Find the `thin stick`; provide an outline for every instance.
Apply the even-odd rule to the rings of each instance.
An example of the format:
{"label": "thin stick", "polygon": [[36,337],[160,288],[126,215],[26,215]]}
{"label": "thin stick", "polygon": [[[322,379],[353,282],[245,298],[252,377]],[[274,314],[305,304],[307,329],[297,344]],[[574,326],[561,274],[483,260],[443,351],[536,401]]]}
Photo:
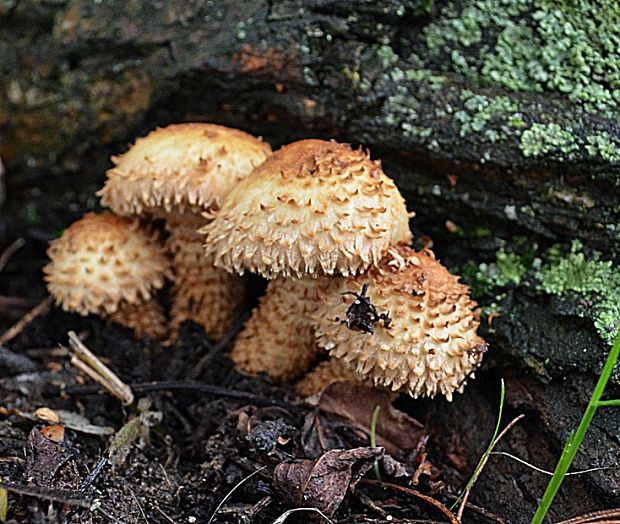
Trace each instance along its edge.
{"label": "thin stick", "polygon": [[386,487],[395,490],[400,491],[409,495],[420,499],[435,507],[437,509],[444,514],[451,524],[459,524],[459,522],[454,514],[445,506],[441,502],[414,489],[383,481],[368,479],[361,479],[360,483],[382,487]]}
{"label": "thin stick", "polygon": [[222,339],[208,349],[207,353],[199,360],[190,373],[188,378],[193,379],[197,379],[204,369],[215,356],[230,345],[232,341],[241,330],[245,322],[249,316],[247,313],[236,319],[234,324]]}
{"label": "thin stick", "polygon": [[26,242],[24,238],[18,238],[7,247],[0,255],[0,272],[4,269],[15,253],[24,246]]}
{"label": "thin stick", "polygon": [[2,346],[9,342],[19,335],[31,322],[39,316],[47,312],[53,301],[51,296],[45,299],[27,313],[15,324],[4,333],[0,338],[0,346]]}
{"label": "thin stick", "polygon": [[233,492],[237,489],[244,483],[251,478],[262,471],[268,467],[263,465],[262,467],[253,472],[244,478],[240,481],[229,491],[218,505],[215,510],[208,522],[208,524],[212,523],[216,515],[226,500],[231,496]]}
{"label": "thin stick", "polygon": [[[532,464],[521,458],[506,452],[499,451],[495,452],[491,452],[490,455],[498,455],[505,456],[515,461],[528,467],[533,470],[546,475],[551,476],[553,475],[553,472],[543,469]],[[595,467],[578,471],[566,473],[566,476],[574,476],[581,475],[597,471],[602,471],[611,469],[615,469],[619,467],[618,465],[611,466]]]}
{"label": "thin stick", "polygon": [[117,375],[101,362],[99,358],[88,349],[73,331],[68,331],[69,343],[74,353],[71,359],[70,363],[86,374],[111,394],[122,401],[126,405],[132,404],[134,400],[134,395],[130,387],[120,380]]}
{"label": "thin stick", "polygon": [[[604,522],[611,522],[608,520],[603,521],[600,519],[605,519],[616,518],[620,517],[620,508],[614,508],[616,509],[604,510],[593,512],[587,513],[570,519],[559,522],[556,524],[581,524],[594,523],[601,524]],[[616,520],[612,522],[619,522]]]}
{"label": "thin stick", "polygon": [[[196,391],[204,394],[232,398],[247,401],[259,406],[279,406],[298,413],[307,411],[302,407],[293,405],[284,401],[273,399],[247,392],[241,391],[190,381],[185,382],[181,381],[162,381],[160,382],[134,383],[130,384],[132,391],[139,393],[146,393],[154,391],[168,390],[170,391],[179,390]],[[61,392],[65,394],[74,395],[85,395],[99,393],[99,388],[87,385],[85,386],[51,387],[48,394],[56,394]]]}
{"label": "thin stick", "polygon": [[511,421],[499,434],[493,441],[489,449],[489,452],[484,455],[475,471],[473,481],[469,485],[463,497],[459,508],[457,512],[457,518],[459,522],[461,522],[463,513],[467,502],[467,500],[472,488],[487,462],[490,455],[491,451],[516,423],[525,417],[525,415],[521,414]]}

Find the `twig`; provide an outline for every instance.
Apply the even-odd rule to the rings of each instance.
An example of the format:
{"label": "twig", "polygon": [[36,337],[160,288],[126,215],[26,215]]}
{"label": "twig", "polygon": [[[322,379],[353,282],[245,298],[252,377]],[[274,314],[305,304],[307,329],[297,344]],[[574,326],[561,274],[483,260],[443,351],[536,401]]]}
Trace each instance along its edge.
{"label": "twig", "polygon": [[27,486],[1,482],[0,487],[10,492],[16,493],[20,495],[33,497],[79,507],[90,509],[95,501],[83,495],[82,493],[74,491],[48,488],[33,486]]}
{"label": "twig", "polygon": [[117,375],[101,362],[99,358],[88,349],[73,331],[68,331],[69,343],[74,353],[70,361],[74,366],[86,374],[111,394],[122,401],[126,405],[132,404],[134,400],[134,395],[130,387],[120,380]]}
{"label": "twig", "polygon": [[423,500],[437,509],[449,520],[451,524],[460,524],[456,516],[445,506],[439,501],[414,489],[383,481],[368,479],[362,479],[360,483],[382,487],[386,487],[398,491],[400,491],[416,498]]}
{"label": "twig", "polygon": [[[549,476],[553,476],[553,472],[543,469],[532,464],[512,454],[506,452],[500,451],[495,452],[491,452],[490,455],[498,455],[505,456],[515,461],[528,467],[533,470],[544,474]],[[580,470],[573,472],[566,473],[566,476],[574,476],[581,475],[593,472],[607,470],[611,469],[615,469],[619,467],[617,464],[613,466],[594,467],[588,469]]]}
{"label": "twig", "polygon": [[[472,488],[487,462],[491,451],[488,451],[482,458],[474,474],[473,480],[470,483],[463,497],[457,512],[457,518],[459,522],[461,522],[463,513],[467,502],[467,500]],[[511,421],[499,434],[493,441],[489,449],[492,450],[515,424],[525,417],[525,415],[521,414]]]}
{"label": "twig", "polygon": [[105,465],[107,465],[108,461],[107,457],[103,456],[97,463],[93,471],[89,473],[86,477],[80,484],[78,488],[78,491],[82,492],[86,490],[96,479],[99,475],[103,469]]}
{"label": "twig", "polygon": [[16,252],[23,247],[26,243],[25,238],[18,238],[3,250],[3,251],[0,255],[0,272],[3,271],[6,266]]}
{"label": "twig", "polygon": [[[591,523],[602,524],[613,522],[615,523],[620,522],[616,519],[620,518],[620,508],[613,508],[615,509],[604,510],[588,513],[566,520],[556,523],[557,524],[587,524]],[[615,520],[606,520],[614,517]]]}
{"label": "twig", "polygon": [[160,505],[155,504],[155,508],[166,520],[172,524],[176,524],[177,523],[158,506]]}
{"label": "twig", "polygon": [[45,299],[27,313],[15,324],[4,333],[0,338],[0,346],[3,346],[16,337],[35,319],[39,316],[47,312],[53,301],[51,296]]}
{"label": "twig", "polygon": [[235,320],[235,322],[230,330],[226,334],[226,335],[210,348],[204,356],[197,363],[189,374],[188,378],[194,380],[198,378],[204,369],[214,357],[229,346],[233,340],[241,330],[249,314],[246,313]]}
{"label": "twig", "polygon": [[[145,393],[164,390],[181,390],[196,391],[204,394],[238,399],[250,402],[259,406],[280,406],[294,412],[300,412],[305,410],[302,407],[296,406],[286,402],[246,392],[224,388],[192,381],[162,381],[160,382],[134,383],[130,384],[131,389],[136,393]],[[100,388],[93,386],[69,386],[67,387],[50,387],[47,391],[51,394],[56,394],[61,393],[72,395],[85,395],[98,393]]]}
{"label": "twig", "polygon": [[35,306],[39,301],[38,299],[16,296],[4,295],[0,295],[0,307],[5,308],[9,308],[9,307],[22,309],[31,308]]}
{"label": "twig", "polygon": [[296,508],[288,510],[281,514],[272,524],[282,524],[291,514],[299,512],[312,512],[317,513],[326,520],[329,524],[333,524],[333,521],[319,509],[311,507],[299,507],[301,508]]}
{"label": "twig", "polygon": [[220,509],[224,503],[232,494],[232,493],[248,480],[262,471],[268,467],[263,465],[262,467],[253,472],[244,478],[235,485],[225,496],[218,505],[212,515],[207,524],[211,524],[213,521],[217,513]]}
{"label": "twig", "polygon": [[[482,507],[473,504],[467,501],[466,507],[486,518],[489,520],[496,522],[500,524],[508,524],[505,518],[498,515]],[[457,496],[449,494],[447,496],[451,498],[456,500]]]}
{"label": "twig", "polygon": [[388,519],[389,515],[384,509],[379,506],[366,494],[359,490],[355,490],[352,494],[361,504],[378,514],[384,520]]}

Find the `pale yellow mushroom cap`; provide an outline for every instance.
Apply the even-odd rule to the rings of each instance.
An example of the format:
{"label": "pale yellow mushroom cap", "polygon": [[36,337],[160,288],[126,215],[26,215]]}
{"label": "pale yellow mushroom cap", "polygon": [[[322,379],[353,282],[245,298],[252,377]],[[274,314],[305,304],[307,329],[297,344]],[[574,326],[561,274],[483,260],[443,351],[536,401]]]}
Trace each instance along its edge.
{"label": "pale yellow mushroom cap", "polygon": [[162,287],[168,270],[168,262],[163,249],[158,245],[154,236],[139,227],[139,223],[108,213],[89,213],[69,227],[60,238],[52,241],[48,249],[49,263],[44,267],[45,279],[50,293],[64,310],[86,315],[91,313],[100,314],[111,314],[117,311],[120,301],[135,304],[149,299],[154,291]]}
{"label": "pale yellow mushroom cap", "polygon": [[110,207],[115,213],[122,215],[135,215],[166,212],[199,212],[218,207],[222,197],[256,166],[263,162],[272,151],[269,145],[242,131],[208,123],[185,123],[159,128],[139,139],[122,155],[111,158],[116,166],[107,172],[107,180],[103,189],[98,192],[103,205]]}
{"label": "pale yellow mushroom cap", "polygon": [[[372,381],[375,385],[406,392],[414,397],[423,396],[432,397],[441,392],[450,401],[454,391],[461,391],[466,380],[478,366],[487,347],[483,339],[476,333],[479,323],[477,304],[469,297],[469,289],[437,261],[429,249],[417,253],[406,246],[391,249],[378,267],[371,268],[367,274],[334,282],[314,315],[319,346],[328,350],[333,357],[341,359],[360,375]],[[387,329],[381,320],[374,325],[374,334],[349,329],[339,321],[347,319],[347,308],[355,300],[354,296],[341,294],[347,292],[361,292],[365,282],[369,285],[367,295],[379,313],[389,313],[391,323]]]}
{"label": "pale yellow mushroom cap", "polygon": [[271,278],[278,276],[308,276],[358,273],[379,262],[390,245],[411,240],[405,201],[392,180],[383,173],[380,162],[370,160],[368,153],[337,142],[311,139],[292,143],[278,150],[233,189],[224,199],[220,210],[212,222],[200,230],[206,235],[206,250],[217,266],[242,274],[246,270]]}

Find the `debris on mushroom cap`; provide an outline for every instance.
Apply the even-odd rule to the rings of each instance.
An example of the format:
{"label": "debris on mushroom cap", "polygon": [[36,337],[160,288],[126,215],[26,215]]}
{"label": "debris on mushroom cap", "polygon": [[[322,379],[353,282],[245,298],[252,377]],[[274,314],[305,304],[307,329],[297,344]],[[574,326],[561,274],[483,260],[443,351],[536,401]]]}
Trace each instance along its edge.
{"label": "debris on mushroom cap", "polygon": [[200,230],[207,235],[205,249],[216,265],[242,274],[246,270],[271,278],[278,276],[343,275],[355,274],[379,262],[390,245],[411,240],[405,202],[392,180],[383,173],[380,162],[370,160],[368,153],[337,142],[311,139],[292,143],[277,151],[236,186],[224,199],[220,210],[212,222]]}
{"label": "debris on mushroom cap", "polygon": [[331,384],[337,382],[363,382],[363,378],[359,376],[356,372],[348,368],[343,360],[334,358],[330,358],[329,360],[322,362],[307,374],[295,384],[295,390],[300,394],[307,397],[315,395]]}
{"label": "debris on mushroom cap", "polygon": [[122,155],[111,158],[116,166],[107,172],[107,180],[103,189],[97,193],[103,198],[101,203],[121,215],[139,215],[145,213],[177,212],[185,210],[199,212],[218,207],[221,198],[256,166],[264,161],[271,151],[269,145],[250,135],[239,130],[206,123],[172,124],[155,130],[141,138]]}
{"label": "debris on mushroom cap", "polygon": [[[342,359],[360,375],[369,379],[376,385],[404,391],[415,397],[422,396],[432,397],[441,392],[450,401],[454,391],[461,392],[467,379],[479,365],[487,346],[482,338],[476,334],[479,323],[477,304],[469,297],[469,289],[436,260],[434,254],[428,248],[418,253],[403,245],[391,249],[378,267],[371,268],[368,273],[334,283],[325,294],[324,299],[314,314],[318,344],[336,358]],[[379,322],[374,327],[374,334],[350,330],[339,321],[355,298],[348,293],[359,293],[365,283],[369,284],[367,294],[370,301],[378,310],[388,312],[391,320],[388,327]]]}
{"label": "debris on mushroom cap", "polygon": [[267,290],[236,340],[231,355],[232,360],[244,371],[251,373],[265,373],[275,380],[284,382],[292,380],[307,370],[316,358],[319,352],[309,314],[317,307],[318,288],[322,283],[322,279],[290,279],[278,278],[269,283]]}
{"label": "debris on mushroom cap", "polygon": [[91,313],[102,314],[112,314],[117,310],[121,301],[134,304],[150,299],[154,291],[162,287],[168,270],[168,262],[163,250],[156,242],[156,236],[141,229],[137,220],[132,221],[109,213],[89,213],[69,227],[60,238],[53,241],[47,250],[50,261],[44,269],[45,277],[50,293],[64,310],[86,315]]}

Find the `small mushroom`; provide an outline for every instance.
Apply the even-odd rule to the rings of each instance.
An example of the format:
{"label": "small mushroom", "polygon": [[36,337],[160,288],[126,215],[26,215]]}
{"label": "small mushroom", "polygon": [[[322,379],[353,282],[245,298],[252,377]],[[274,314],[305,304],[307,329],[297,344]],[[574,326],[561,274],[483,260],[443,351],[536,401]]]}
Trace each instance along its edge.
{"label": "small mushroom", "polygon": [[356,274],[379,262],[391,244],[411,240],[405,203],[392,180],[383,173],[380,162],[370,160],[368,153],[336,142],[312,139],[295,142],[278,150],[233,189],[224,199],[220,210],[211,223],[200,229],[206,236],[205,250],[216,266],[242,274],[247,270],[273,280],[269,285],[265,296],[235,343],[231,356],[241,369],[252,373],[263,371],[278,380],[289,380],[304,372],[319,353],[308,316],[316,306],[319,289],[327,276]]}
{"label": "small mushroom", "polygon": [[[361,376],[378,386],[406,392],[414,397],[423,396],[433,397],[440,392],[450,401],[453,393],[462,391],[466,381],[480,364],[487,345],[476,332],[479,325],[479,309],[469,295],[470,290],[436,260],[430,248],[417,253],[404,245],[391,249],[378,267],[372,268],[366,273],[352,278],[334,281],[325,292],[324,300],[314,313],[318,344]],[[367,284],[366,297],[378,314],[384,314],[388,321],[375,318],[372,331],[358,329],[342,321]]]}
{"label": "small mushroom", "polygon": [[71,225],[60,238],[52,241],[48,249],[49,263],[44,267],[45,279],[50,293],[63,310],[83,315],[96,314],[133,329],[137,336],[147,335],[156,338],[164,337],[166,330],[166,320],[161,307],[154,297],[155,292],[162,287],[169,270],[168,261],[163,249],[158,243],[157,235],[141,228],[137,220],[129,220],[108,212],[99,214],[90,213]]}
{"label": "small mushroom", "polygon": [[129,216],[134,215],[164,218],[169,235],[166,245],[173,258],[174,283],[171,308],[172,326],[175,332],[183,321],[192,320],[202,325],[208,334],[219,339],[230,329],[243,302],[243,283],[239,278],[214,267],[205,261],[202,246],[203,237],[195,231],[207,222],[202,213],[217,210],[224,195],[234,187],[271,153],[269,145],[241,131],[207,123],[172,124],[158,129],[139,139],[125,154],[112,158],[116,166],[107,172],[107,180],[101,192],[102,203],[121,215]]}

